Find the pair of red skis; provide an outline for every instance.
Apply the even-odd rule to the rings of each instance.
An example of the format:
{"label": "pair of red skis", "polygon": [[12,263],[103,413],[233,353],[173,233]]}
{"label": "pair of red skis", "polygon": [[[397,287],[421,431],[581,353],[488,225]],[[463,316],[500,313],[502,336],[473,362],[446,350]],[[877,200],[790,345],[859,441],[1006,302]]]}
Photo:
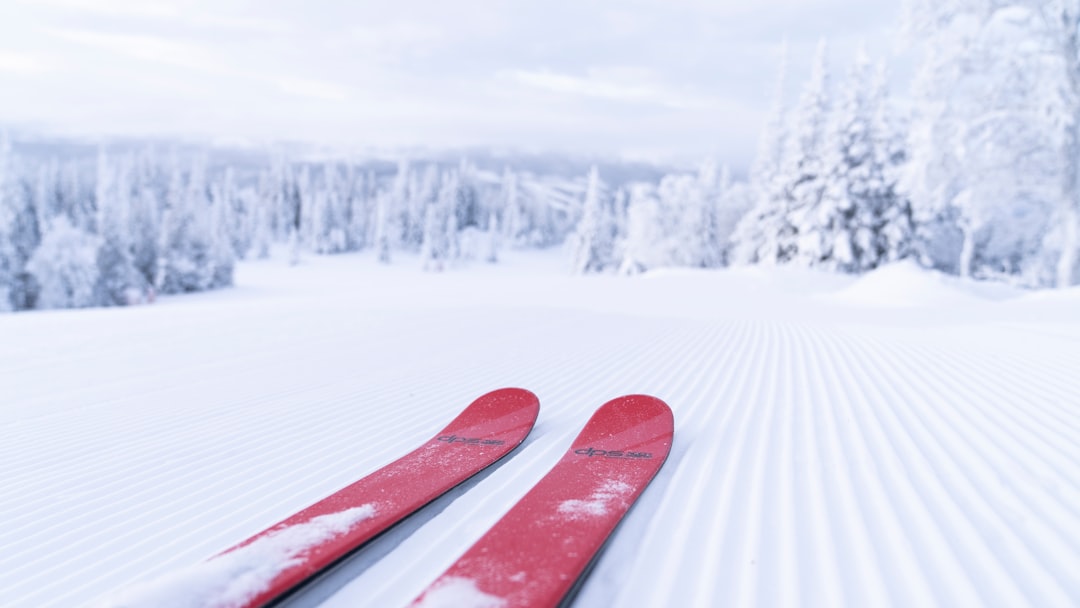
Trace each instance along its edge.
{"label": "pair of red skis", "polygon": [[[413,602],[413,606],[440,605],[527,606],[556,606],[569,595],[624,515],[662,466],[673,440],[673,416],[663,401],[646,395],[630,395],[611,400],[594,413],[561,460],[501,519]],[[303,583],[436,498],[513,451],[531,431],[539,411],[539,399],[527,390],[506,388],[480,396],[431,440],[408,454],[209,560],[242,561],[245,552],[277,563],[233,590],[230,606],[262,607],[290,593]]]}

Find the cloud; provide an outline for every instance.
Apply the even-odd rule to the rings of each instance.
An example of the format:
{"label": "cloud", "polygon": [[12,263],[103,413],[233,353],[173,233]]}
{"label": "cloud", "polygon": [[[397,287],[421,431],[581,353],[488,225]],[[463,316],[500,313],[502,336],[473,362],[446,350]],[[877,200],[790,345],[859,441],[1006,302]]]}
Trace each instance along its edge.
{"label": "cloud", "polygon": [[47,28],[47,33],[65,40],[98,48],[125,55],[136,59],[189,69],[218,73],[225,71],[219,60],[211,53],[200,47],[172,39],[140,34],[115,34],[92,31],[60,28]]}
{"label": "cloud", "polygon": [[173,3],[159,0],[20,0],[24,4],[39,7],[47,7],[87,12],[110,16],[170,18],[181,15],[180,8]]}
{"label": "cloud", "polygon": [[51,64],[45,60],[37,56],[20,52],[0,50],[0,73],[28,74],[44,72],[52,68]]}
{"label": "cloud", "polygon": [[297,96],[327,101],[345,101],[348,97],[348,93],[346,88],[335,83],[301,78],[276,78],[273,83],[282,91]]}
{"label": "cloud", "polygon": [[198,28],[243,31],[278,34],[288,31],[290,27],[288,23],[279,19],[272,19],[261,16],[219,14],[213,11],[214,6],[198,6],[190,0],[183,4],[171,1],[155,0],[19,0],[22,4],[36,7],[58,9],[66,15],[76,12],[119,20],[126,19],[138,19],[187,25]]}
{"label": "cloud", "polygon": [[603,70],[593,69],[584,77],[544,70],[506,70],[499,73],[500,77],[528,87],[566,95],[606,100],[623,103],[655,105],[675,109],[699,108],[714,105],[715,101],[670,89],[652,80],[651,73],[647,70],[632,68],[618,68]]}

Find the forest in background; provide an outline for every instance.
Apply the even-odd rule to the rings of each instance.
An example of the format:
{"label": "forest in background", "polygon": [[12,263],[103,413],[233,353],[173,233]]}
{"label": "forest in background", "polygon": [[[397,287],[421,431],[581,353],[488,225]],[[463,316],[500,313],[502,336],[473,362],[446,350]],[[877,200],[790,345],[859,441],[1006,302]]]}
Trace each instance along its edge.
{"label": "forest in background", "polygon": [[397,162],[395,169],[347,160],[313,161],[270,151],[261,166],[232,166],[203,153],[111,152],[103,146],[94,160],[16,154],[7,138],[0,142],[0,310],[123,305],[151,301],[155,296],[231,286],[235,260],[267,256],[274,243],[287,244],[291,256],[373,250],[387,264],[403,251],[419,256],[425,269],[437,271],[472,262],[496,262],[502,249],[566,247],[570,272],[634,273],[670,266],[713,268],[734,264],[794,264],[856,274],[905,258],[950,274],[1033,287],[1063,287],[1080,283],[1080,140],[1080,9],[1075,2],[936,2],[913,0],[906,5],[906,41],[921,58],[912,90],[901,100],[887,91],[887,66],[860,51],[839,80],[830,73],[827,44],[819,45],[811,76],[790,108],[783,68],[752,169],[745,180],[733,180],[727,168],[705,161],[695,170],[642,179],[603,175],[597,167],[576,177],[509,166],[497,171],[470,163]]}

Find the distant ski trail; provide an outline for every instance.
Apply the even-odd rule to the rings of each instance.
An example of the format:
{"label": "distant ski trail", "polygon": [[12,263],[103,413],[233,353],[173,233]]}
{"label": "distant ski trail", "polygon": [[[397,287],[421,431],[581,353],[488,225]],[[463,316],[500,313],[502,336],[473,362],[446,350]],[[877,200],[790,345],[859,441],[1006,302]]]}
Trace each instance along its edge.
{"label": "distant ski trail", "polygon": [[[928,327],[877,325],[793,313],[706,319],[624,315],[544,306],[355,314],[351,304],[312,299],[310,315],[291,317],[299,303],[205,319],[206,308],[180,306],[138,312],[137,328],[110,342],[110,329],[96,322],[128,311],[56,314],[59,329],[1,374],[21,402],[0,410],[0,518],[0,606],[78,606],[126,585],[196,563],[372,471],[424,439],[463,402],[498,386],[522,386],[540,395],[542,412],[531,437],[511,459],[451,499],[326,602],[326,608],[404,605],[439,575],[559,459],[591,411],[613,396],[650,393],[671,404],[677,426],[670,460],[619,527],[578,596],[578,606],[844,606],[899,605],[1080,606],[1080,351],[1076,326],[999,321]],[[176,342],[174,351],[142,342],[143,333]],[[24,334],[51,324],[45,315],[29,316]],[[199,334],[169,333],[172,322]],[[105,345],[90,354],[79,349],[100,342]],[[70,379],[51,371],[72,366]]]}

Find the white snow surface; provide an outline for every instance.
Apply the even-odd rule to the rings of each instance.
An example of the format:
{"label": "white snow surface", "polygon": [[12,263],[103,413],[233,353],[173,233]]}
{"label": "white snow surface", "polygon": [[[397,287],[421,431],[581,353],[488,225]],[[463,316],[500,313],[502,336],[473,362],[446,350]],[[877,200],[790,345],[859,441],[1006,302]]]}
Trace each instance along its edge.
{"label": "white snow surface", "polygon": [[503,599],[485,593],[478,588],[474,580],[461,577],[449,577],[444,579],[431,589],[418,604],[416,608],[499,608],[507,604]]}
{"label": "white snow surface", "polygon": [[[328,607],[398,607],[411,601],[558,461],[596,406],[623,393],[652,393],[672,405],[677,431],[669,460],[620,526],[578,597],[577,606],[1080,606],[1080,289],[1036,293],[991,289],[898,266],[857,278],[781,268],[654,272],[632,278],[567,276],[564,253],[506,253],[498,265],[476,265],[440,274],[422,273],[419,260],[402,256],[386,267],[368,255],[310,258],[293,268],[280,259],[239,265],[235,290],[160,299],[149,307],[0,314],[0,606],[79,606],[199,563],[392,460],[428,439],[477,395],[502,386],[527,387],[541,397],[540,419],[525,445],[486,476],[453,491],[452,499],[381,540],[379,558],[324,603]],[[160,596],[158,606],[185,600],[180,590]]]}
{"label": "white snow surface", "polygon": [[241,605],[266,589],[280,573],[299,562],[307,550],[324,541],[349,531],[355,525],[375,515],[375,508],[368,504],[335,513],[316,517],[307,522],[276,530],[240,548],[167,574],[159,578],[118,591],[98,603],[99,608],[227,608]]}

